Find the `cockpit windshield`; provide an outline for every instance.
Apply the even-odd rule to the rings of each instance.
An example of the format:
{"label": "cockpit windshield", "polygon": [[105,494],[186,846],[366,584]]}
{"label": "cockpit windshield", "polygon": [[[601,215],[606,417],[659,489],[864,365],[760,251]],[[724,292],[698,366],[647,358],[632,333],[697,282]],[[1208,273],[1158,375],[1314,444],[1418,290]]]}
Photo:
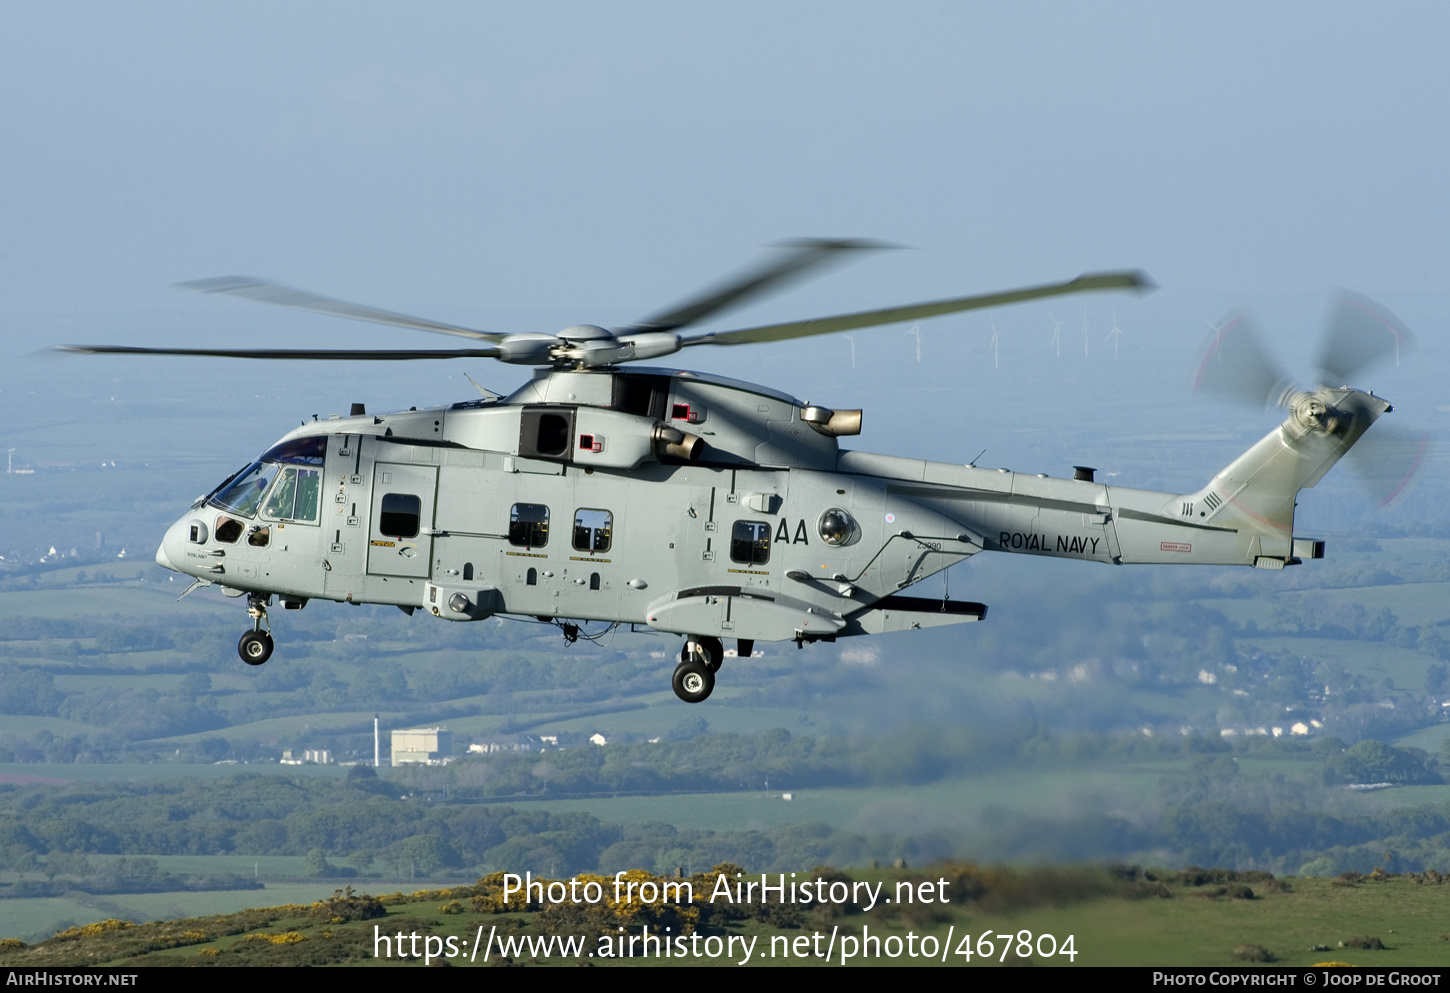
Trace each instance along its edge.
{"label": "cockpit windshield", "polygon": [[321,472],[325,457],[327,439],[324,435],[288,440],[271,448],[258,460],[222,484],[209,500],[210,505],[247,517],[255,517],[260,507],[265,517],[277,520],[315,523],[318,519],[321,488]]}
{"label": "cockpit windshield", "polygon": [[324,463],[327,440],[326,436],[310,436],[285,441],[274,446],[262,455],[260,461],[307,465],[320,467]]}
{"label": "cockpit windshield", "polygon": [[211,505],[245,516],[254,516],[264,494],[280,467],[275,464],[256,462],[235,476],[232,481],[217,492],[210,500]]}

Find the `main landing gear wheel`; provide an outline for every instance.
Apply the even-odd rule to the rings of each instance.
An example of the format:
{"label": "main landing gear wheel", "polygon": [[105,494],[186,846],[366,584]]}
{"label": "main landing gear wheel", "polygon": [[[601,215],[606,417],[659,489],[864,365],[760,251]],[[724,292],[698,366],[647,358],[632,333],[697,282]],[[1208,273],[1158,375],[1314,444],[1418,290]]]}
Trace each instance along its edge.
{"label": "main landing gear wheel", "polygon": [[723,662],[723,646],[720,640],[712,636],[691,637],[683,647],[681,653],[681,663],[693,659],[704,663],[712,673],[718,672]]}
{"label": "main landing gear wheel", "polygon": [[261,665],[269,659],[273,651],[274,645],[272,637],[268,633],[260,631],[247,631],[240,639],[238,645],[238,653],[242,660],[250,665]]}
{"label": "main landing gear wheel", "polygon": [[673,690],[682,701],[689,703],[701,702],[710,696],[714,686],[714,673],[707,665],[700,661],[691,659],[680,663],[675,670],[672,681]]}

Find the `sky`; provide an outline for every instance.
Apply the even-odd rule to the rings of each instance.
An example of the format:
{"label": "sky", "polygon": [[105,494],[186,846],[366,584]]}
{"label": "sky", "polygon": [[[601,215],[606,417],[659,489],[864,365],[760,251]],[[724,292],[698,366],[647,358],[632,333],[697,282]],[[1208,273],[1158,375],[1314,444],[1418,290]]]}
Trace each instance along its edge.
{"label": "sky", "polygon": [[[13,360],[0,373],[0,435],[34,465],[92,462],[154,437],[156,460],[196,465],[196,487],[243,462],[302,418],[364,400],[372,410],[470,397],[463,371],[502,391],[525,378],[517,367],[347,364],[294,368],[204,360],[34,359],[35,351],[63,342],[198,346],[452,347],[442,338],[175,291],[178,281],[241,272],[391,309],[508,333],[637,320],[756,258],[762,246],[793,236],[867,236],[903,245],[709,325],[723,329],[1068,278],[1083,271],[1142,267],[1161,288],[1154,294],[1024,306],[924,323],[922,364],[900,328],[741,350],[692,349],[689,363],[839,406],[867,406],[867,448],[964,461],[986,447],[987,463],[1058,474],[1092,453],[1083,410],[1109,435],[1126,427],[1193,430],[1223,443],[1164,472],[1193,487],[1277,419],[1191,406],[1182,395],[1187,365],[1208,321],[1249,304],[1299,373],[1331,288],[1347,287],[1379,299],[1419,334],[1417,359],[1373,382],[1409,420],[1434,430],[1447,413],[1437,408],[1450,210],[1443,48],[1450,8],[1430,3],[750,3],[14,3],[0,8],[0,336]],[[983,430],[947,439],[919,427],[943,421]],[[1054,321],[1075,344],[1062,359],[1048,351]]]}

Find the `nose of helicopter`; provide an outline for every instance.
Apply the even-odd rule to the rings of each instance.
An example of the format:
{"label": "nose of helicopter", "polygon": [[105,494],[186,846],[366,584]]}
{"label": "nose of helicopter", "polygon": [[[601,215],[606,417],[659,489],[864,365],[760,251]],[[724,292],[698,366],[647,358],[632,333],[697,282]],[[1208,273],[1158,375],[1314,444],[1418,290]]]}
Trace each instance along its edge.
{"label": "nose of helicopter", "polygon": [[[175,560],[168,551],[176,552],[185,539],[184,532],[187,526],[186,520],[179,520],[169,528],[158,548],[155,555],[155,560],[157,564],[169,570],[179,572],[183,571],[175,564]],[[177,558],[181,557],[178,553]]]}

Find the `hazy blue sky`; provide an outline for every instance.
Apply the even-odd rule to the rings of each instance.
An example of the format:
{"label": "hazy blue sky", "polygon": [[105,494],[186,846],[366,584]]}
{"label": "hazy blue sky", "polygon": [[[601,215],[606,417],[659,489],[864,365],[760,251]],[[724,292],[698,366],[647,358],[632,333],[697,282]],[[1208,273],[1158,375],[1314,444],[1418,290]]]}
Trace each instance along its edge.
{"label": "hazy blue sky", "polygon": [[869,234],[928,250],[867,278],[909,296],[1120,264],[1145,266],[1168,288],[1256,292],[1351,283],[1383,292],[1440,288],[1450,224],[1445,176],[1450,95],[1443,63],[1450,13],[1443,5],[1185,4],[758,3],[308,4],[45,4],[7,3],[0,11],[0,184],[4,235],[0,295],[12,311],[105,310],[166,302],[165,285],[199,273],[253,271],[411,307],[530,308],[545,302],[637,312],[735,263],[761,242],[794,234]]}
{"label": "hazy blue sky", "polygon": [[[794,318],[1053,279],[1120,265],[1144,267],[1164,288],[1142,302],[1102,297],[1061,308],[1064,331],[1092,344],[1093,374],[1080,381],[1042,373],[1051,327],[1045,305],[1002,313],[1002,368],[990,367],[985,314],[925,326],[927,370],[901,359],[909,347],[898,328],[859,334],[856,371],[843,341],[773,346],[759,356],[692,351],[689,362],[844,406],[934,395],[952,418],[1082,387],[1119,397],[1123,419],[1165,414],[1206,320],[1247,301],[1293,336],[1319,320],[1324,292],[1339,284],[1370,294],[1398,312],[1425,340],[1419,383],[1381,388],[1437,395],[1449,223],[1446,50],[1450,11],[1444,4],[1224,3],[837,3],[417,3],[4,3],[0,17],[0,329],[13,352],[70,340],[184,344],[440,345],[446,340],[174,292],[175,280],[247,272],[386,307],[508,332],[634,320],[751,259],[761,244],[792,235],[872,236],[918,248],[874,258],[716,325]],[[272,420],[211,454],[238,463],[301,417],[363,398],[376,405],[440,402],[471,395],[459,369],[308,368],[305,379],[271,365],[74,360],[59,366],[14,363],[0,378],[11,445],[44,447],[32,428],[59,387],[149,398],[216,398],[237,382],[258,384],[253,407],[240,400],[227,412]],[[103,437],[130,415],[100,408],[79,414]],[[499,389],[519,382],[523,369],[469,368]],[[1114,318],[1128,335],[1119,367],[1102,344]],[[947,400],[968,365],[977,375],[971,395]],[[913,441],[877,436],[863,446],[912,451]]]}

